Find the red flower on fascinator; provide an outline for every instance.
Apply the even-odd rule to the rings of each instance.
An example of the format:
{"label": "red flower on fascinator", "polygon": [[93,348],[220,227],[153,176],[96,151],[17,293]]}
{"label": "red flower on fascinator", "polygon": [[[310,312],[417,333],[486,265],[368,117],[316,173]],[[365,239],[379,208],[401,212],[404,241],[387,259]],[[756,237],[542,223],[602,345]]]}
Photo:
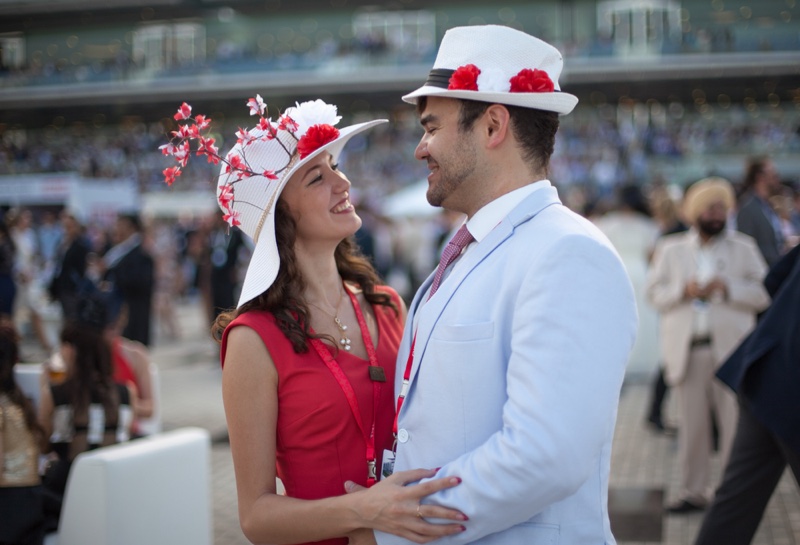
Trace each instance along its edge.
{"label": "red flower on fascinator", "polygon": [[339,137],[339,130],[328,124],[318,124],[309,127],[304,136],[298,140],[297,149],[300,159],[303,159],[324,145],[333,141]]}
{"label": "red flower on fascinator", "polygon": [[192,107],[188,104],[185,101],[178,110],[176,114],[172,117],[177,121],[189,119],[191,115]]}
{"label": "red flower on fascinator", "polygon": [[218,197],[218,202],[222,207],[227,209],[231,208],[231,205],[234,200],[234,190],[232,184],[227,184],[222,186],[221,186]]}
{"label": "red flower on fascinator", "polygon": [[162,171],[162,172],[165,177],[165,182],[169,187],[174,183],[176,178],[180,176],[182,172],[180,167],[170,167]]}
{"label": "red flower on fascinator", "polygon": [[550,92],[554,92],[554,85],[547,72],[537,69],[523,69],[517,75],[510,78],[510,92],[515,93]]}
{"label": "red flower on fascinator", "polygon": [[[179,124],[177,130],[170,131],[171,141],[158,147],[164,155],[172,157],[179,164],[162,171],[165,183],[171,186],[182,173],[193,153],[191,142],[194,141],[194,155],[206,155],[208,162],[215,164],[223,163],[224,167],[220,173],[218,201],[224,213],[224,219],[231,226],[241,225],[241,211],[233,208],[239,203],[259,208],[257,204],[242,201],[238,203],[234,197],[235,185],[255,176],[270,181],[278,181],[293,164],[292,158],[296,152],[304,159],[325,145],[337,139],[341,134],[334,126],[341,119],[335,106],[327,104],[320,100],[297,103],[275,122],[264,116],[266,106],[259,94],[247,102],[251,114],[259,118],[255,128],[251,130],[241,128],[236,132],[237,144],[225,157],[220,156],[215,140],[208,135],[211,130],[211,119],[203,115],[191,116],[192,107],[184,102],[173,117]],[[247,147],[253,143],[275,141],[285,154],[285,164],[281,165],[279,161],[275,164],[252,166],[245,157]],[[297,148],[279,138],[287,135],[297,144]]]}
{"label": "red flower on fascinator", "polygon": [[478,90],[477,79],[481,72],[479,68],[473,64],[468,64],[457,68],[451,76],[449,81],[448,90],[465,90],[476,91]]}
{"label": "red flower on fascinator", "polygon": [[223,215],[223,220],[225,221],[232,227],[241,226],[240,216],[240,212],[236,210],[228,209]]}

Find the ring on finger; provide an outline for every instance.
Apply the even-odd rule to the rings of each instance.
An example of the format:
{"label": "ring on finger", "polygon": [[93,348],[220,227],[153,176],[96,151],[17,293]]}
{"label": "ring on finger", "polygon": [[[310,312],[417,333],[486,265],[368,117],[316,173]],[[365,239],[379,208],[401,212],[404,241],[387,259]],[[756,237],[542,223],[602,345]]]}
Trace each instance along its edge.
{"label": "ring on finger", "polygon": [[416,516],[421,519],[423,518],[420,511],[421,505],[422,504],[419,504],[416,511]]}

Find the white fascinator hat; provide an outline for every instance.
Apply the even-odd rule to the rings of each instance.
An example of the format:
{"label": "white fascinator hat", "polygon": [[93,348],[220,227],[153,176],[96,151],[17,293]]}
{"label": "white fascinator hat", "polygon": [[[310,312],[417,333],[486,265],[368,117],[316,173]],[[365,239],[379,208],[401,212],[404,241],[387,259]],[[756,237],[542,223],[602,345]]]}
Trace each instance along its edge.
{"label": "white fascinator hat", "polygon": [[340,128],[335,127],[341,118],[337,114],[337,108],[320,100],[304,102],[285,110],[276,121],[262,116],[264,105],[258,97],[247,104],[261,116],[258,126],[248,131],[241,130],[237,133],[238,141],[225,157],[218,180],[217,191],[218,202],[227,222],[238,227],[254,241],[254,250],[246,273],[237,307],[241,306],[259,296],[271,286],[279,272],[280,262],[275,233],[275,208],[281,192],[293,174],[321,153],[329,152],[335,162],[347,142],[354,136],[387,120],[375,120]]}

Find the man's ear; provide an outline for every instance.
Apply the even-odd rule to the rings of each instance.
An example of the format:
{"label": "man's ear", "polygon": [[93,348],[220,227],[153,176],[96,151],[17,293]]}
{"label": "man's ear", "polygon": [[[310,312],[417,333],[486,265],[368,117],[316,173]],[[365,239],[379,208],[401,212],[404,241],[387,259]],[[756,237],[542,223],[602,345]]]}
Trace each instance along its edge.
{"label": "man's ear", "polygon": [[510,114],[507,108],[500,104],[491,104],[484,113],[484,127],[487,140],[486,144],[490,149],[495,148],[502,144],[508,136],[510,121]]}

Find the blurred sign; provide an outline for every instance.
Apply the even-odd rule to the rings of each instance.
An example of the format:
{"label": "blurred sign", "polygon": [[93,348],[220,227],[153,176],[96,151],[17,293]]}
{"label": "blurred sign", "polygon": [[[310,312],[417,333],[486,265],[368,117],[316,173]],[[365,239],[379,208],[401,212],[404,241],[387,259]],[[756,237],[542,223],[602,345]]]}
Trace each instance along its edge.
{"label": "blurred sign", "polygon": [[0,205],[20,206],[43,205],[55,205],[65,203],[69,196],[75,189],[81,178],[74,174],[42,174],[40,175],[25,175],[0,177]]}
{"label": "blurred sign", "polygon": [[172,191],[168,190],[142,194],[142,206],[141,210],[144,217],[159,218],[196,218],[209,215],[219,211],[216,196],[214,190],[199,191]]}
{"label": "blurred sign", "polygon": [[62,206],[68,209],[82,221],[107,225],[111,223],[119,212],[138,212],[141,206],[139,193],[135,182],[127,180],[99,179],[86,179],[74,174],[37,174],[0,177],[0,205],[13,207],[20,206]]}

